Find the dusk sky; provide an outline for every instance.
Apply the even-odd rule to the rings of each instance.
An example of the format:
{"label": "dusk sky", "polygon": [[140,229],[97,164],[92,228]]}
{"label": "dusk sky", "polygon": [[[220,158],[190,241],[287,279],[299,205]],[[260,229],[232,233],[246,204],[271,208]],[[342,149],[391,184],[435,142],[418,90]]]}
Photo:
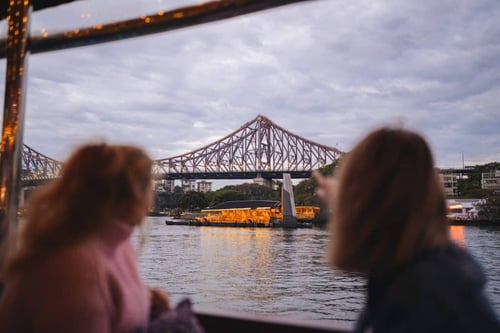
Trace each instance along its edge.
{"label": "dusk sky", "polygon": [[[34,55],[29,58],[25,143],[34,149],[55,159],[64,160],[76,145],[101,139],[114,143],[132,143],[145,147],[153,159],[172,157],[199,148],[225,136],[260,114],[292,132],[316,142],[348,151],[368,131],[382,125],[396,125],[416,130],[427,138],[432,147],[438,167],[461,167],[463,154],[465,166],[500,161],[500,3],[496,0],[385,1],[359,0],[342,1],[322,0],[287,6],[204,25],[117,42]],[[123,1],[82,0],[32,14],[32,34],[48,33],[140,16],[195,3],[190,1],[132,0]],[[0,24],[0,37],[6,37],[6,21]],[[0,60],[0,74],[5,77],[5,60]],[[4,79],[0,83],[3,106]]]}

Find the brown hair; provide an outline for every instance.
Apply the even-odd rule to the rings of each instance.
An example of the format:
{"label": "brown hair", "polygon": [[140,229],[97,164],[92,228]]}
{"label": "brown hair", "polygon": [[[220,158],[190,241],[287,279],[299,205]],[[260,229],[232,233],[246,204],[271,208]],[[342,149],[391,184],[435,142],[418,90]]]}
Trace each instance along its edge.
{"label": "brown hair", "polygon": [[28,214],[26,223],[20,234],[19,247],[14,252],[7,264],[7,272],[20,268],[58,248],[81,240],[93,233],[114,218],[120,218],[133,225],[139,225],[145,216],[151,203],[151,179],[152,161],[143,150],[132,146],[110,145],[101,143],[83,146],[75,151],[64,166],[61,177],[41,188],[34,194],[28,204]]}
{"label": "brown hair", "polygon": [[331,235],[330,262],[335,268],[379,275],[389,273],[426,249],[446,244],[449,240],[444,194],[435,169],[432,154],[425,140],[416,133],[401,129],[381,128],[370,133],[346,156],[337,173],[338,183],[336,194],[332,200],[330,220]]}

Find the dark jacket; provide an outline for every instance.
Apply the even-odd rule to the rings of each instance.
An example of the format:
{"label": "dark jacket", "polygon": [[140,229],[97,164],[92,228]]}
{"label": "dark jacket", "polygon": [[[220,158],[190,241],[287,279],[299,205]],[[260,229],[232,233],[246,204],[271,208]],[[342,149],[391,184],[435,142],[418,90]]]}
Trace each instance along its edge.
{"label": "dark jacket", "polygon": [[452,243],[446,247],[427,251],[390,276],[382,279],[369,276],[368,283],[367,303],[356,324],[355,332],[382,332],[386,333],[395,332],[483,332],[500,332],[500,324],[492,308],[483,294],[483,289],[485,282],[485,277],[479,264],[465,251]]}

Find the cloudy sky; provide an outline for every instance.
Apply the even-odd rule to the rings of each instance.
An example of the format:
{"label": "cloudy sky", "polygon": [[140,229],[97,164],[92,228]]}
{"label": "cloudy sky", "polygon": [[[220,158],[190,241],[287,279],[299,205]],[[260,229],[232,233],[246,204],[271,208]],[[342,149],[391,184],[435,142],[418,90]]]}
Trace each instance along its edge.
{"label": "cloudy sky", "polygon": [[[62,161],[75,146],[91,140],[104,139],[111,142],[132,143],[145,147],[154,159],[167,158],[193,150],[219,139],[261,114],[290,131],[311,140],[347,151],[369,130],[385,124],[399,125],[419,131],[427,138],[433,149],[438,167],[460,167],[463,155],[466,166],[500,160],[500,3],[496,0],[413,0],[402,1],[342,0],[322,0],[288,6],[218,22],[155,35],[94,46],[34,55],[30,56],[25,134],[25,143],[36,150]],[[191,4],[191,1],[135,0],[118,1],[82,0],[75,3],[33,13],[32,33],[57,31],[140,16]],[[0,74],[5,75],[5,60],[0,60]],[[0,26],[0,34],[5,37],[6,25],[4,21]]]}

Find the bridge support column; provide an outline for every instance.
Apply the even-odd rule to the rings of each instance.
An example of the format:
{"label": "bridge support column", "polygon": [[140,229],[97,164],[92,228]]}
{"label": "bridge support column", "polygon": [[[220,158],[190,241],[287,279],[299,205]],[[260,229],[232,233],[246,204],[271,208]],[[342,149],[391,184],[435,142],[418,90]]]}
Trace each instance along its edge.
{"label": "bridge support column", "polygon": [[291,175],[287,173],[283,173],[283,183],[281,195],[281,202],[283,217],[283,227],[297,227],[298,222],[297,221],[295,204],[293,191],[293,187],[291,179]]}

